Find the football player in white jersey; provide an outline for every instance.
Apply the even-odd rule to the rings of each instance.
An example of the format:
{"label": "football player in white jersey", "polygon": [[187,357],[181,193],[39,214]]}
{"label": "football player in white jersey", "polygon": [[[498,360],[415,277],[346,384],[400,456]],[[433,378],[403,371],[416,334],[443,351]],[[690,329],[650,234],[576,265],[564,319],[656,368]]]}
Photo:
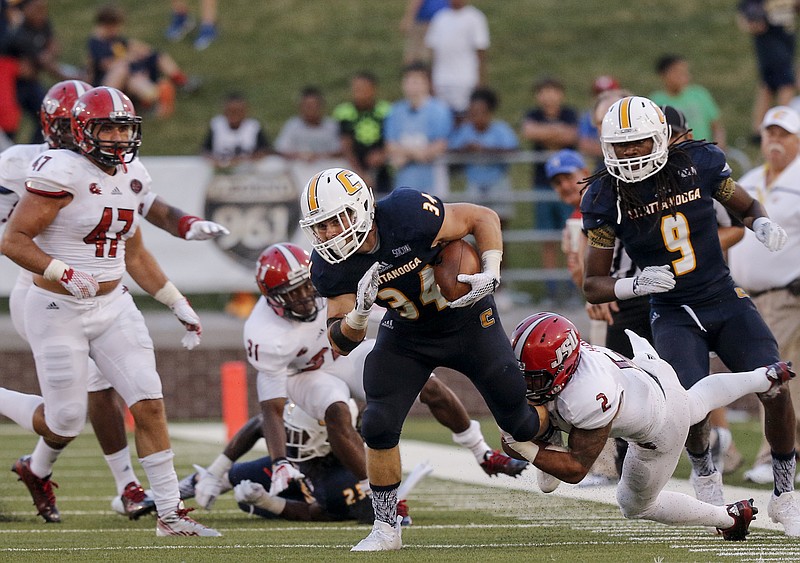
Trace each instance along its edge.
{"label": "football player in white jersey", "polygon": [[750,522],[758,512],[749,499],[724,506],[714,506],[687,495],[662,490],[677,466],[690,426],[703,419],[710,410],[723,406],[751,392],[769,396],[779,392],[783,384],[795,376],[790,364],[780,362],[748,372],[710,375],[686,391],[681,385],[673,368],[660,358],[648,341],[627,330],[635,354],[632,361],[608,349],[583,342],[573,323],[560,315],[545,312],[532,315],[521,322],[512,334],[512,345],[524,374],[529,402],[539,410],[545,405],[551,425],[569,435],[568,449],[549,447],[544,443],[517,443],[508,435],[502,436],[509,453],[515,451],[542,471],[565,482],[579,483],[587,473],[609,437],[625,438],[629,445],[617,491],[617,501],[625,517],[651,520],[672,525],[699,525],[717,528],[726,540],[744,541]]}
{"label": "football player in white jersey", "polygon": [[2,241],[2,253],[35,274],[25,302],[25,331],[34,354],[44,402],[34,411],[33,428],[45,439],[37,444],[32,457],[22,457],[13,468],[32,493],[37,508],[47,521],[60,521],[49,478],[59,453],[82,430],[87,414],[88,361],[90,357],[128,405],[136,423],[137,450],[152,490],[158,516],[156,535],[219,536],[219,532],[193,521],[180,503],[177,478],[173,465],[160,380],[156,369],[152,343],[140,312],[119,280],[126,268],[140,287],[171,308],[187,330],[183,343],[190,349],[199,343],[201,327],[199,318],[143,245],[137,212],[149,190],[150,176],[135,156],[141,143],[141,120],[127,96],[114,88],[98,87],[79,96],[71,113],[71,128],[78,151],[47,150],[31,163],[24,194],[9,222]]}
{"label": "football player in white jersey", "polygon": [[[135,519],[155,508],[152,498],[146,495],[133,470],[122,413],[111,385],[99,372],[94,361],[90,359],[88,384],[89,396],[88,404],[89,418],[115,480],[118,496],[113,499],[112,506],[117,512]],[[46,143],[33,145],[25,144],[15,145],[0,153],[0,223],[5,223],[25,190],[25,181],[32,161],[49,149],[60,149],[76,150],[71,130],[70,117],[71,110],[78,97],[93,87],[77,79],[55,83],[48,91],[43,100],[40,112],[40,122]],[[195,217],[169,205],[149,190],[138,212],[150,222],[174,235],[190,240],[203,240],[227,234],[227,229],[221,225]],[[0,387],[0,414],[7,416],[28,430],[33,431],[30,412],[43,401],[40,396],[23,394]],[[10,311],[13,324],[20,336],[27,341],[24,320],[24,306],[27,293],[33,282],[32,273],[22,268],[10,296]]]}
{"label": "football player in white jersey", "polygon": [[[284,490],[291,480],[301,478],[302,474],[286,459],[283,413],[287,398],[314,418],[325,421],[332,451],[345,467],[360,480],[359,485],[365,502],[369,489],[363,440],[352,426],[349,401],[352,397],[363,404],[366,400],[363,384],[364,360],[374,346],[374,339],[369,339],[346,357],[333,352],[327,337],[327,302],[317,294],[310,280],[308,252],[293,244],[280,243],[271,246],[262,252],[257,263],[256,280],[262,295],[244,326],[244,343],[249,362],[258,372],[257,387],[263,418],[263,433],[273,462],[270,494],[274,496]],[[490,476],[503,474],[515,477],[528,465],[489,448],[481,432],[479,422],[470,419],[464,407],[453,392],[439,378],[431,377],[420,394],[420,400],[429,407],[437,420],[452,431],[453,440],[471,451],[482,468]],[[231,488],[224,476],[235,460],[222,453],[197,479],[195,490],[197,503],[208,509],[221,492]]]}

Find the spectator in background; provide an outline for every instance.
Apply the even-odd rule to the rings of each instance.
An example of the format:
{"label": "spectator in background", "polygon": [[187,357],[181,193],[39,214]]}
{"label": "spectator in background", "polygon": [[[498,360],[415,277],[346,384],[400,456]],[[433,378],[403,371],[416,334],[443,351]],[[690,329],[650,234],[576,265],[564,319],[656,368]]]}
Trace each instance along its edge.
{"label": "spectator in background", "polygon": [[[800,115],[789,107],[779,106],[767,111],[761,126],[761,153],[766,163],[748,172],[739,181],[749,194],[764,205],[772,218],[783,226],[788,236],[788,243],[782,250],[772,253],[762,248],[751,232],[746,232],[743,241],[730,249],[730,267],[734,279],[747,291],[776,338],[781,357],[796,364],[800,361],[800,137]],[[753,467],[744,474],[745,478],[758,483],[773,483],[773,473],[769,445],[763,442]],[[800,420],[800,387],[793,383],[789,385],[797,420]],[[800,450],[798,439],[800,427],[794,427],[796,449]]]}
{"label": "spectator in background", "polygon": [[[11,4],[21,15],[19,23],[9,27],[1,46],[2,50],[1,54],[16,60],[16,96],[19,107],[31,120],[35,125],[31,143],[38,144],[44,141],[39,125],[39,109],[47,89],[41,81],[41,72],[45,72],[58,81],[78,77],[76,69],[59,63],[60,48],[56,39],[50,19],[47,0],[19,0]],[[6,68],[6,73],[13,75],[13,66]],[[1,111],[5,112],[7,107],[3,106]]]}
{"label": "spectator in background", "polygon": [[417,61],[430,63],[430,52],[425,45],[425,36],[432,18],[440,10],[448,6],[450,0],[407,0],[405,11],[400,23],[400,29],[405,38],[403,57],[403,64],[407,65]]}
{"label": "spectator in background", "polygon": [[18,130],[22,115],[21,109],[17,99],[17,91],[16,84],[19,73],[19,62],[18,58],[7,53],[5,47],[8,31],[12,24],[12,13],[16,14],[17,10],[13,9],[6,0],[0,0],[0,108],[4,108],[0,113],[0,152],[13,144]]}
{"label": "spectator in background", "polygon": [[619,83],[613,76],[607,75],[602,75],[595,78],[592,84],[591,90],[592,96],[592,106],[580,116],[578,124],[578,150],[586,157],[599,163],[598,159],[602,158],[602,151],[599,139],[599,132],[594,122],[594,108],[599,96],[605,92],[620,89]]}
{"label": "spectator in background", "polygon": [[[575,149],[578,141],[577,112],[571,107],[564,105],[565,92],[561,81],[553,77],[543,77],[535,82],[533,89],[537,106],[527,112],[522,123],[522,138],[531,142],[531,148],[535,151],[555,151],[566,148]],[[535,203],[535,228],[545,230],[560,230],[564,228],[567,219],[574,209],[559,201],[543,201]],[[553,192],[545,172],[544,159],[533,164],[533,190]],[[552,241],[544,241],[542,245],[542,266],[547,269],[557,268],[558,252],[558,244]],[[558,283],[549,280],[546,285],[548,298],[558,298]]]}
{"label": "spectator in background", "polygon": [[484,14],[465,0],[450,0],[450,6],[437,12],[431,21],[425,37],[425,44],[432,50],[432,77],[433,93],[440,99],[446,102],[459,120],[463,116],[469,103],[469,96],[476,87],[486,83],[486,72],[485,53],[490,44],[488,23]]}
{"label": "spectator in background", "polygon": [[275,142],[275,149],[282,156],[289,159],[295,159],[311,162],[319,159],[340,157],[342,152],[339,136],[339,128],[335,120],[325,116],[325,101],[321,90],[314,86],[307,86],[300,92],[299,109],[298,115],[290,118],[283,126]]}
{"label": "spectator in background", "polygon": [[257,119],[248,116],[249,110],[249,103],[242,92],[231,92],[225,97],[222,114],[214,116],[210,121],[208,132],[202,146],[203,155],[213,161],[215,167],[222,168],[233,167],[241,163],[259,159],[269,154],[270,150],[268,139],[261,125]]}
{"label": "spectator in background", "polygon": [[[181,40],[196,27],[196,20],[189,12],[189,8],[186,0],[171,0],[171,15],[170,24],[165,34],[170,41],[176,42]],[[199,51],[206,49],[218,36],[217,24],[217,0],[200,0],[201,21],[199,31],[194,43],[194,48]]]}
{"label": "spectator in background", "polygon": [[759,138],[762,120],[767,110],[773,105],[788,105],[796,93],[795,74],[794,68],[796,20],[798,5],[797,1],[740,0],[738,7],[737,21],[741,29],[753,36],[754,46],[759,76],[759,80],[753,105],[752,117],[753,138]]}
{"label": "spectator in background", "polygon": [[130,96],[145,109],[155,110],[158,116],[167,117],[173,113],[176,91],[176,87],[188,93],[196,90],[199,86],[199,80],[186,75],[170,55],[153,49],[150,45],[139,40],[126,37],[123,33],[126,18],[121,8],[113,4],[107,4],[100,7],[96,13],[93,32],[88,41],[90,82],[95,85],[104,85],[120,89]]}
{"label": "spectator in background", "polygon": [[480,88],[471,94],[466,120],[454,132],[449,141],[450,151],[476,155],[476,162],[467,163],[464,169],[467,182],[467,193],[469,201],[492,208],[500,217],[501,225],[505,226],[514,216],[514,206],[511,196],[512,189],[509,173],[509,164],[500,162],[492,162],[491,156],[518,150],[519,144],[514,131],[508,123],[494,118],[499,99],[493,90]]}
{"label": "spectator in background", "polygon": [[720,110],[709,91],[705,88],[697,84],[693,84],[688,61],[680,55],[668,54],[663,56],[657,61],[656,70],[663,84],[663,89],[654,92],[649,95],[650,99],[659,106],[670,105],[684,113],[687,121],[691,124],[695,139],[714,142],[724,149],[726,145],[726,132],[720,116]]}
{"label": "spectator in background", "polygon": [[447,171],[444,165],[438,166],[433,162],[445,154],[447,147],[447,140],[453,129],[453,120],[452,113],[445,103],[431,96],[429,70],[423,63],[413,63],[403,68],[402,87],[404,99],[394,103],[385,122],[385,139],[390,163],[395,172],[394,187],[411,187],[442,197],[448,192]]}
{"label": "spectator in background", "polygon": [[339,122],[339,131],[343,156],[347,159],[349,167],[365,180],[376,194],[385,194],[391,191],[391,179],[389,173],[383,133],[383,123],[391,108],[391,104],[387,101],[377,99],[377,79],[373,73],[361,71],[351,78],[351,100],[340,104],[333,110],[333,118]]}

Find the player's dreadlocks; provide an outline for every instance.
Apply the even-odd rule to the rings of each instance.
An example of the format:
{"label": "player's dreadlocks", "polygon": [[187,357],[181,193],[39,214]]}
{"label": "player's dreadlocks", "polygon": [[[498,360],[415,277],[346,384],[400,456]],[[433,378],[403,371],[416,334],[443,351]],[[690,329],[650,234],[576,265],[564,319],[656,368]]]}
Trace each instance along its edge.
{"label": "player's dreadlocks", "polygon": [[[697,146],[714,144],[706,141],[690,141],[670,144],[667,163],[660,171],[653,176],[656,189],[656,200],[660,209],[665,209],[674,217],[677,212],[674,195],[680,192],[679,186],[680,182],[679,171],[693,168],[693,163],[686,149]],[[607,185],[612,189],[618,203],[619,215],[617,219],[618,224],[622,219],[622,214],[629,214],[635,210],[646,205],[637,186],[638,182],[630,183],[624,182],[610,175],[606,167],[582,181],[585,185],[582,192],[586,190],[590,184],[597,180],[602,180],[604,189]],[[657,228],[658,222],[653,222],[653,228]]]}

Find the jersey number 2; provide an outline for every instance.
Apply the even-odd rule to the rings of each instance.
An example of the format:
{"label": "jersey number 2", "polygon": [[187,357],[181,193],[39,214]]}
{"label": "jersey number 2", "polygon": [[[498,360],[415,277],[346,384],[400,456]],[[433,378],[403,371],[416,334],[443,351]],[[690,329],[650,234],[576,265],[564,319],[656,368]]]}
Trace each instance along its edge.
{"label": "jersey number 2", "polygon": [[117,219],[123,223],[122,228],[117,231],[113,238],[109,237],[109,233],[113,220],[113,208],[109,207],[105,207],[100,221],[88,235],[84,237],[83,242],[90,245],[95,245],[95,257],[106,257],[106,242],[109,242],[108,248],[107,257],[114,258],[117,254],[118,242],[130,229],[133,224],[134,218],[134,211],[130,209],[123,209],[121,208],[117,210]]}

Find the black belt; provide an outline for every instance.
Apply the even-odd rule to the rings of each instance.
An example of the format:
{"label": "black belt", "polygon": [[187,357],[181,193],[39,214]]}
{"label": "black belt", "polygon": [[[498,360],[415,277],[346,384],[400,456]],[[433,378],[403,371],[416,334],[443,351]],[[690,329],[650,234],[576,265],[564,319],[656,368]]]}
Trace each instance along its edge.
{"label": "black belt", "polygon": [[786,290],[790,292],[793,296],[800,296],[800,277],[791,282],[786,286],[782,287],[770,288],[765,290],[753,292],[749,292],[750,296],[754,298],[764,294],[776,291]]}

